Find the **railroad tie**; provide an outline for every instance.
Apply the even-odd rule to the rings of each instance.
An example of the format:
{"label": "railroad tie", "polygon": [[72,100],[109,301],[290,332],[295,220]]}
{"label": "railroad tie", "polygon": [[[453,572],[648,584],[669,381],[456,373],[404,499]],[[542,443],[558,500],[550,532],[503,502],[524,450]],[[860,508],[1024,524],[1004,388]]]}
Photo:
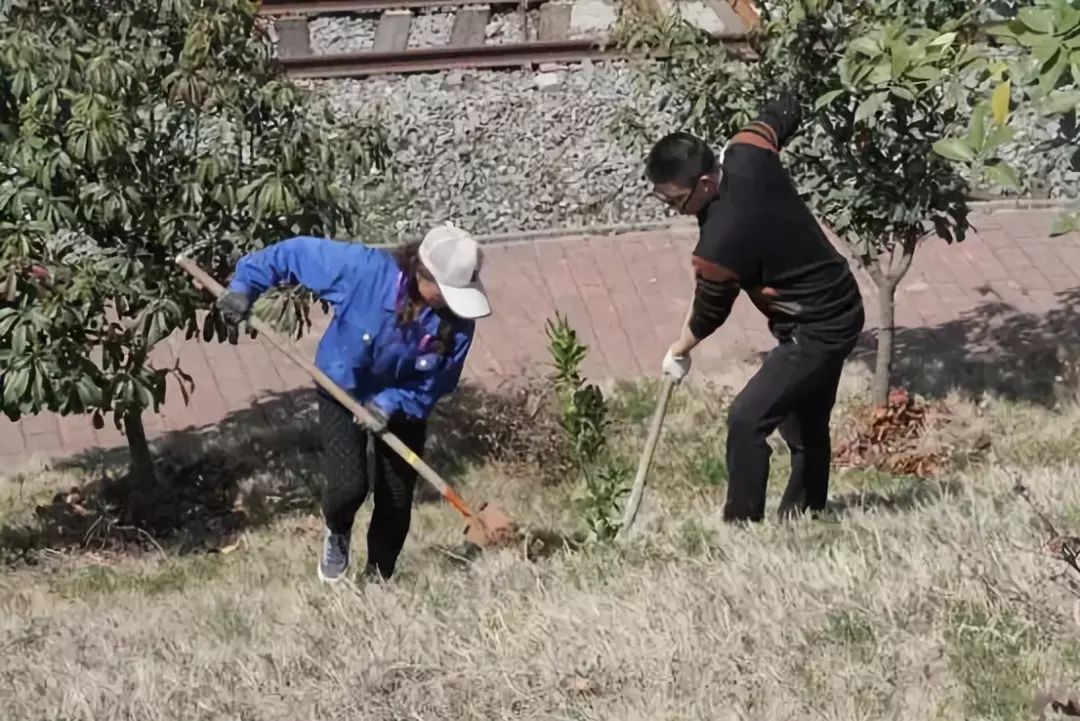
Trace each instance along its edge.
{"label": "railroad tie", "polygon": [[568,39],[569,35],[573,3],[554,0],[540,6],[540,17],[538,37],[539,41],[556,41]]}
{"label": "railroad tie", "polygon": [[407,49],[413,14],[410,10],[387,10],[380,16],[375,35],[372,49],[376,52],[399,52]]}
{"label": "railroad tie", "polygon": [[487,24],[491,13],[490,7],[486,5],[464,6],[456,10],[448,46],[455,47],[473,47],[485,44]]}
{"label": "railroad tie", "polygon": [[308,22],[306,17],[284,17],[277,19],[275,23],[278,36],[278,50],[281,57],[286,58],[311,56],[312,52],[310,42]]}

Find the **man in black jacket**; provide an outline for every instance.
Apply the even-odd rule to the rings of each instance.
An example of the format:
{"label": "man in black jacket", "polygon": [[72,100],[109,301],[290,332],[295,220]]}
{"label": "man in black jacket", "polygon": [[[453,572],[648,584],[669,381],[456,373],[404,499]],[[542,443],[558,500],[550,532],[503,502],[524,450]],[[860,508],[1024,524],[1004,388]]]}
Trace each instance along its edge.
{"label": "man in black jacket", "polygon": [[764,516],[770,452],[766,439],[777,428],[792,452],[792,470],[779,510],[781,518],[827,506],[831,450],[829,423],[843,366],[864,326],[864,312],[860,291],[845,259],[834,249],[800,196],[778,154],[801,120],[798,99],[788,95],[763,107],[758,116],[732,138],[719,160],[704,142],[688,133],[676,132],[659,140],[648,155],[646,172],[656,196],[683,214],[697,216],[701,235],[691,258],[695,281],[694,297],[679,339],[669,348],[663,362],[664,374],[679,382],[690,369],[690,351],[724,323],[741,288],[768,319],[769,329],[779,342],[730,406],[727,448],[729,483],[723,519],[760,521]]}

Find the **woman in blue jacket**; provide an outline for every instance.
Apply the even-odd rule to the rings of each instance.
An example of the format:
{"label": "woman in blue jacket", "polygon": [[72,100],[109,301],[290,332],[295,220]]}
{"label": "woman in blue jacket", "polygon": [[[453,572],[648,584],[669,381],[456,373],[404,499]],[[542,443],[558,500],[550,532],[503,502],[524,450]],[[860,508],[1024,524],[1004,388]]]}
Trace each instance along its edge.
{"label": "woman in blue jacket", "polygon": [[[420,456],[426,440],[426,421],[437,400],[456,389],[474,334],[474,319],[490,315],[490,305],[479,277],[482,255],[476,241],[464,231],[448,224],[433,228],[421,243],[406,245],[393,253],[359,244],[302,236],[285,240],[242,257],[227,291],[217,303],[225,322],[236,325],[246,317],[255,299],[265,290],[280,283],[300,284],[334,307],[333,317],[317,348],[315,364],[340,387],[358,399],[376,420],[368,427],[359,426],[349,410],[318,388],[319,427],[323,445],[325,484],[321,500],[326,532],[317,572],[324,581],[338,581],[348,568],[353,518],[371,490],[374,495],[373,513],[367,534],[368,556],[365,574],[390,578],[409,529],[416,472],[376,436],[387,428]],[[369,439],[376,442],[374,476],[370,478],[365,454]]]}

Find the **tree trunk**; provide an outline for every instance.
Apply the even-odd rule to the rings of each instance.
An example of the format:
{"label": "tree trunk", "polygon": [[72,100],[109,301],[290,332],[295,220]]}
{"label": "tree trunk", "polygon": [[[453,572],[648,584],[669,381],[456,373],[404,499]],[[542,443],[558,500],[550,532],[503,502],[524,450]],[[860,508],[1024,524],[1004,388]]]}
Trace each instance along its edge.
{"label": "tree trunk", "polygon": [[879,329],[875,368],[872,384],[872,405],[877,406],[886,406],[892,379],[892,368],[895,349],[895,291],[902,279],[910,269],[918,239],[911,237],[898,244],[894,244],[890,252],[883,254],[877,267],[870,270],[878,291],[879,311]]}
{"label": "tree trunk", "polygon": [[884,277],[878,289],[879,315],[879,330],[877,342],[876,360],[872,386],[872,404],[876,407],[886,405],[891,381],[895,334],[895,286]]}
{"label": "tree trunk", "polygon": [[125,434],[128,443],[131,460],[131,478],[136,485],[147,486],[153,486],[157,484],[157,479],[153,459],[146,436],[140,412],[129,412],[124,417],[123,422]]}

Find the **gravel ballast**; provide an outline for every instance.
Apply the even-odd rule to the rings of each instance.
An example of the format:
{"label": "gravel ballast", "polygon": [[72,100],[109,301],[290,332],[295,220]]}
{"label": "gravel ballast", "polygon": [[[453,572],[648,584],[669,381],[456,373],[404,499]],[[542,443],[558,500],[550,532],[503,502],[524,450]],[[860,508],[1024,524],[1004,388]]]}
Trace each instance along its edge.
{"label": "gravel ballast", "polygon": [[[663,89],[643,89],[640,69],[628,63],[581,64],[542,68],[538,71],[460,71],[350,80],[316,81],[340,113],[355,118],[380,116],[393,141],[395,177],[379,205],[385,221],[371,239],[388,242],[420,237],[433,224],[449,219],[477,234],[500,234],[556,228],[643,224],[670,218],[669,211],[647,195],[648,187],[642,178],[647,149],[659,135],[676,127],[673,112],[661,110]],[[1059,198],[1066,189],[1080,187],[1080,173],[1062,160],[1076,149],[1065,146],[1050,151],[1037,147],[1055,134],[1056,126],[1021,131],[1028,142],[1007,155],[1028,174],[1050,181],[1035,192]]]}
{"label": "gravel ballast", "polygon": [[464,71],[320,82],[338,112],[357,118],[380,116],[393,139],[396,176],[386,207],[398,239],[422,235],[431,224],[450,219],[477,234],[492,234],[565,226],[591,226],[654,221],[667,217],[667,209],[646,196],[648,189],[642,177],[644,156],[652,138],[634,134],[621,120],[631,110],[643,113],[648,127],[667,127],[672,120],[658,110],[659,94],[642,92],[637,83],[638,71],[626,63],[545,67],[541,71],[471,72]]}

